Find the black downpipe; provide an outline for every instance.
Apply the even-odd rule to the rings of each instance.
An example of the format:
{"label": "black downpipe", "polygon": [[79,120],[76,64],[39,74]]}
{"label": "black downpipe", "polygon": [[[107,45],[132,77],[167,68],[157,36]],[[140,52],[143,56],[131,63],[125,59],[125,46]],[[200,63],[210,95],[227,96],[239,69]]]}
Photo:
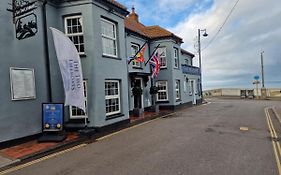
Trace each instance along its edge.
{"label": "black downpipe", "polygon": [[51,74],[50,65],[49,48],[48,47],[48,38],[47,21],[46,8],[47,0],[45,0],[43,1],[42,10],[42,14],[43,32],[43,43],[44,47],[45,61],[46,74],[47,84],[47,91],[48,101],[53,103],[52,94],[51,77],[50,72]]}

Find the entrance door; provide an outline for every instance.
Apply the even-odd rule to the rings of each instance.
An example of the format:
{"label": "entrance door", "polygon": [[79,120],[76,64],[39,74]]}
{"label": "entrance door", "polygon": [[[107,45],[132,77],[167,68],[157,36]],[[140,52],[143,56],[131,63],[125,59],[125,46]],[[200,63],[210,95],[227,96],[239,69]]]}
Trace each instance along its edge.
{"label": "entrance door", "polygon": [[[143,95],[142,95],[138,97],[134,97],[134,108],[139,108],[139,109],[143,107]],[[143,89],[142,82],[142,78],[135,78],[135,82],[134,86],[137,87],[139,87]]]}
{"label": "entrance door", "polygon": [[194,80],[191,80],[191,86],[192,100],[194,105],[198,104],[197,103],[196,98],[196,91],[195,93],[196,86],[195,88],[196,84]]}

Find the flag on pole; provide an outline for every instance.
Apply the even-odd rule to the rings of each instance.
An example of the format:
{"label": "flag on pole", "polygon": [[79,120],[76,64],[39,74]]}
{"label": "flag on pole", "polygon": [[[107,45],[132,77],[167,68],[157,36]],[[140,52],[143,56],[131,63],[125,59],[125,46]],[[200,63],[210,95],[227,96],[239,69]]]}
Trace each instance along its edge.
{"label": "flag on pole", "polygon": [[149,61],[152,68],[152,78],[157,77],[160,70],[160,55],[157,50],[153,55],[150,61]]}
{"label": "flag on pole", "polygon": [[128,62],[129,60],[128,65],[131,61],[140,62],[144,62],[145,58],[144,60],[144,53],[147,47],[148,47],[146,42],[135,55],[136,56],[130,57],[128,58]]}
{"label": "flag on pole", "polygon": [[58,30],[50,27],[53,37],[55,49],[60,69],[63,81],[65,93],[65,106],[69,105],[78,107],[79,108],[85,111],[85,103],[83,83],[82,69],[79,54],[74,44],[73,43],[65,34]]}

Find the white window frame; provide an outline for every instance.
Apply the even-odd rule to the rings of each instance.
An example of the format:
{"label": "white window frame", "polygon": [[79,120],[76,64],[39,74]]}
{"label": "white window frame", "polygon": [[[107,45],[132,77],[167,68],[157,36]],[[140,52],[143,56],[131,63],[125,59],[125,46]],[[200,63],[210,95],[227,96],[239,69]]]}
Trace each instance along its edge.
{"label": "white window frame", "polygon": [[179,58],[178,49],[176,48],[174,48],[174,55],[173,53],[174,59],[174,68],[179,68]]}
{"label": "white window frame", "polygon": [[[134,45],[137,49],[137,53],[139,51],[140,47],[140,45],[133,43],[131,43],[131,55],[134,56],[135,56],[136,53],[134,53],[133,47]],[[132,66],[136,68],[140,68],[141,67],[141,63],[139,62],[137,62],[133,60],[132,62]]]}
{"label": "white window frame", "polygon": [[180,100],[181,98],[181,96],[180,92],[181,94],[180,89],[180,80],[176,80],[175,83],[175,88],[176,100]]}
{"label": "white window frame", "polygon": [[[85,54],[85,41],[83,29],[83,22],[82,15],[75,15],[73,16],[69,16],[64,18],[64,19],[65,35],[69,37],[72,41],[76,47],[79,54],[81,54],[79,55]],[[78,21],[80,20],[82,32],[72,33],[68,33],[68,28],[69,26],[67,24],[67,20],[71,20],[73,19],[78,19]],[[73,37],[74,37],[76,36],[80,37],[81,35],[83,38],[83,44],[82,42],[81,44],[79,39],[79,43],[74,43],[74,41],[70,38]],[[84,51],[80,51],[80,46],[83,45],[84,49]],[[79,46],[79,50],[77,47],[77,46]]]}
{"label": "white window frame", "polygon": [[73,115],[73,110],[82,110],[74,106],[70,106],[69,108],[70,112],[70,119],[81,119],[88,118],[87,109],[88,100],[87,102],[88,93],[87,82],[86,80],[83,80],[83,86],[84,90],[83,92],[85,100],[85,115]]}
{"label": "white window frame", "polygon": [[[157,100],[157,101],[161,101],[159,102],[164,101],[168,101],[169,97],[168,99],[168,81],[157,81],[156,84],[157,88],[158,87],[160,83],[165,83],[166,89],[167,90],[163,90],[159,89],[157,95],[156,94]],[[166,97],[166,99],[159,99],[159,97],[158,93],[160,93],[161,92],[165,92],[166,94],[167,99]]]}
{"label": "white window frame", "polygon": [[[166,47],[161,47],[157,49],[159,54],[160,54],[160,68],[167,68],[167,58],[166,51]],[[164,59],[165,62],[163,62]],[[166,64],[163,64],[164,63]]]}
{"label": "white window frame", "polygon": [[[121,93],[120,88],[120,81],[118,80],[106,80],[105,83],[112,83],[110,82],[116,83],[117,81],[118,91],[118,95],[106,95],[105,93],[105,101],[110,99],[114,99],[118,98],[119,108],[119,110],[118,111],[108,112],[108,113],[106,112],[106,116],[110,116],[112,115],[121,113],[121,98],[120,91]],[[105,109],[106,107],[106,102],[105,104]],[[106,109],[104,110],[106,111]]]}
{"label": "white window frame", "polygon": [[[102,38],[102,51],[104,56],[114,57],[117,58],[118,56],[118,51],[117,47],[118,49],[117,42],[117,25],[114,23],[110,21],[103,18],[101,18],[101,23],[104,22],[112,25],[114,29],[114,32],[113,30],[115,38],[110,36],[108,36],[104,34],[101,31]],[[114,42],[115,44],[115,48],[112,49],[115,49],[116,55],[112,55],[112,54],[105,53],[104,44],[103,42],[105,41],[103,39],[108,39]],[[102,27],[102,24],[101,25]]]}

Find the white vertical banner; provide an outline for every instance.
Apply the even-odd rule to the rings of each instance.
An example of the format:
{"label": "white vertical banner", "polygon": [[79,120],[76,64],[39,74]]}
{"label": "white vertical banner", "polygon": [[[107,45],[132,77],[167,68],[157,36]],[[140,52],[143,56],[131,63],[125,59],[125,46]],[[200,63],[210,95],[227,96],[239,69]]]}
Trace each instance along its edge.
{"label": "white vertical banner", "polygon": [[85,111],[84,95],[82,70],[81,63],[78,51],[73,43],[65,34],[58,30],[50,27],[53,36],[54,44],[59,65],[62,76],[64,86],[65,94],[65,106],[69,105],[78,107],[83,110]]}

